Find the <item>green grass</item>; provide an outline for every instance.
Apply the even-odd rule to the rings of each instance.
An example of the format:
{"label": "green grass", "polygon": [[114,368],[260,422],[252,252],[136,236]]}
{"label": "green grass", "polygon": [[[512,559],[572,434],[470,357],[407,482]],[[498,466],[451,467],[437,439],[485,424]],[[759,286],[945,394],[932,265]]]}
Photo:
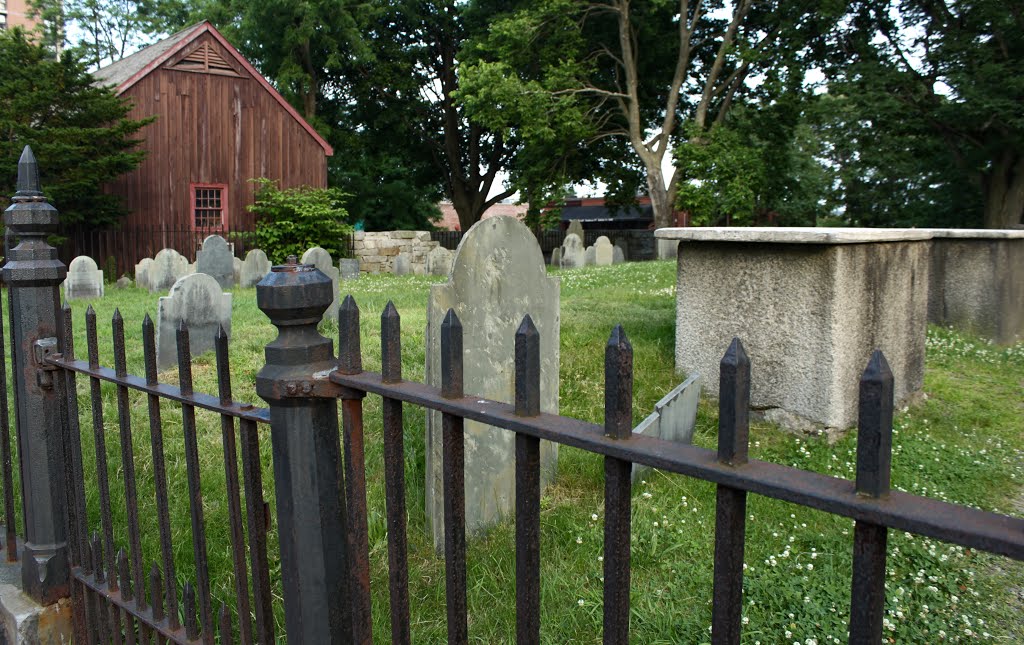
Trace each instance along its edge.
{"label": "green grass", "polygon": [[[1024,381],[1024,344],[1005,351],[948,330],[929,330],[924,403],[896,415],[892,484],[901,490],[1019,516],[1024,449],[1021,392]],[[622,322],[635,351],[634,421],[639,422],[679,379],[673,373],[675,265],[661,261],[555,272],[562,280],[560,413],[600,424],[603,414],[603,349],[613,325]],[[845,643],[850,587],[852,525],[849,520],[753,495],[748,499],[744,643]],[[715,490],[705,482],[651,471],[633,493],[631,636],[637,643],[699,643],[709,640]],[[1019,602],[1011,588],[1024,578],[1024,567],[1017,563],[894,531],[890,536],[886,635],[888,642],[926,643],[983,639],[1020,642]],[[562,447],[558,479],[542,499],[542,640],[547,643],[600,642],[602,593],[603,466],[598,456]],[[406,405],[406,479],[408,486],[410,587],[414,641],[439,642],[445,639],[444,565],[428,541],[424,511],[424,416],[422,410]],[[470,544],[468,556],[469,634],[476,643],[510,642],[515,636],[514,528],[509,521]],[[407,379],[423,380],[425,308],[428,287],[440,278],[367,276],[346,285],[360,306],[365,369],[380,368],[379,314],[391,298],[402,316],[403,373]],[[198,411],[204,506],[215,595],[232,603],[233,591],[220,428],[217,416]],[[380,398],[365,398],[366,448],[375,641],[390,639]],[[751,426],[751,457],[850,479],[854,473],[855,433],[830,445],[825,438],[792,435],[763,423]],[[262,404],[254,395],[254,375],[263,362],[262,347],[275,336],[249,289],[235,291],[231,353],[235,398]],[[163,405],[179,584],[194,576],[179,407]],[[135,289],[109,290],[106,298],[93,302],[99,316],[101,363],[113,364],[109,320],[117,306],[127,321],[129,371],[142,374],[141,321],[146,312],[155,313],[156,297]],[[146,401],[134,393],[130,401],[136,467],[144,509],[141,514],[146,563],[159,560]],[[127,547],[122,469],[114,389],[104,385],[105,426],[117,540]],[[78,380],[91,526],[98,528],[99,509],[87,379]],[[706,401],[699,410],[696,443],[713,448],[717,435],[716,407]],[[213,356],[209,354],[194,359],[195,389],[216,393]],[[283,631],[276,532],[269,537],[278,630]],[[262,433],[265,497],[274,505],[269,435]],[[76,303],[74,314],[78,355],[84,356],[84,303]],[[176,383],[174,370],[160,380]]]}

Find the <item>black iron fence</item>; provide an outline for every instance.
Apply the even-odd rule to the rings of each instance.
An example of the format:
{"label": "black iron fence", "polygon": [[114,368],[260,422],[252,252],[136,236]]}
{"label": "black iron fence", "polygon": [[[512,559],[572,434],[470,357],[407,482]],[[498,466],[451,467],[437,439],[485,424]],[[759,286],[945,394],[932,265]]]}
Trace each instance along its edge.
{"label": "black iron fence", "polygon": [[[127,373],[123,319],[116,313],[112,321],[114,368],[99,365],[96,315],[86,314],[87,361],[76,357],[69,310],[55,304],[65,269],[45,240],[58,215],[41,197],[31,157],[20,165],[18,191],[4,219],[20,240],[4,270],[9,287],[15,398],[25,532],[21,563],[26,592],[41,603],[71,597],[75,642],[271,643],[277,638],[271,618],[275,596],[283,599],[285,637],[292,643],[373,642],[362,399],[369,393],[382,397],[390,608],[393,643],[411,642],[404,479],[403,404],[441,412],[448,641],[468,641],[463,426],[468,418],[515,433],[516,485],[516,634],[519,643],[537,643],[540,637],[540,439],[603,455],[605,466],[604,582],[604,642],[628,643],[630,612],[631,467],[635,463],[717,484],[712,641],[719,644],[740,642],[746,495],[755,493],[854,519],[850,643],[881,642],[888,529],[902,530],[1024,560],[1024,520],[889,490],[894,380],[882,354],[875,353],[861,378],[855,482],[747,458],[750,363],[739,340],[733,342],[721,362],[718,451],[632,434],[633,354],[622,327],[614,329],[605,352],[605,422],[599,425],[540,412],[540,337],[527,316],[515,336],[515,393],[512,405],[465,395],[462,326],[452,310],[441,327],[441,388],[402,379],[399,312],[389,303],[381,317],[382,371],[363,371],[358,306],[349,296],[338,309],[339,351],[315,327],[334,296],[331,280],[314,268],[293,263],[277,267],[257,286],[257,304],[278,330],[256,382],[256,391],[270,406],[265,410],[233,401],[226,337],[216,340],[218,396],[194,392],[188,328],[177,329],[178,387],[157,381],[153,322],[143,321],[144,378]],[[213,606],[195,411],[212,411],[220,420],[236,611]],[[161,401],[180,406],[194,577],[180,587],[169,508],[168,469]],[[135,454],[129,391],[145,395],[161,561],[145,570],[136,467],[147,460]],[[125,508],[124,526],[114,527],[102,383],[113,383]],[[270,424],[279,551],[269,554],[260,455],[260,427]],[[88,378],[91,438],[82,429],[76,380]],[[7,526],[13,526],[9,452],[3,451]],[[99,513],[89,514],[85,491],[86,478],[97,483]],[[279,563],[282,590],[271,593],[270,562]],[[90,442],[96,467],[86,463]]]}
{"label": "black iron fence", "polygon": [[[655,259],[656,255],[654,245],[653,230],[639,229],[585,229],[583,243],[588,246],[593,245],[599,237],[605,236],[614,241],[620,241],[632,260],[646,260]],[[533,230],[534,234],[545,257],[550,257],[552,251],[562,245],[567,232],[560,230]],[[455,250],[461,241],[464,231],[431,231],[431,239],[438,242],[446,249]]]}

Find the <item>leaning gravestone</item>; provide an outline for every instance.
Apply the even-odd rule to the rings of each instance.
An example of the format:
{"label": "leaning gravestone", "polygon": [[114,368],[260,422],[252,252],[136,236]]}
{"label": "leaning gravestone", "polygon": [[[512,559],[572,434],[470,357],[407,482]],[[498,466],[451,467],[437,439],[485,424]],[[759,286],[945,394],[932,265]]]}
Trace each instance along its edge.
{"label": "leaning gravestone", "polygon": [[439,246],[431,250],[427,257],[426,263],[427,273],[431,275],[445,276],[449,274],[451,269],[454,257],[453,253],[444,247]]}
{"label": "leaning gravestone", "polygon": [[577,220],[573,220],[568,227],[566,235],[573,234],[577,235],[581,241],[585,239],[585,235],[584,230],[581,223]]}
{"label": "leaning gravestone", "polygon": [[[696,417],[701,387],[701,379],[699,373],[693,373],[681,384],[656,403],[654,412],[633,429],[633,433],[691,445],[696,423]],[[639,475],[650,467],[634,464],[632,470],[632,479],[634,483]]]}
{"label": "leaning gravestone", "polygon": [[339,269],[341,280],[349,280],[358,279],[360,275],[360,264],[358,259],[354,258],[343,258],[339,260]]}
{"label": "leaning gravestone", "polygon": [[598,237],[593,246],[595,258],[595,265],[600,266],[609,266],[613,264],[614,258],[614,248],[608,237],[604,236]]}
{"label": "leaning gravestone", "polygon": [[98,298],[104,296],[104,288],[103,271],[98,268],[94,260],[87,256],[78,256],[71,261],[68,267],[67,276],[63,284],[65,299],[70,300]]}
{"label": "leaning gravestone", "polygon": [[594,266],[596,263],[596,252],[594,246],[589,246],[591,247],[586,247],[584,254],[584,266]]}
{"label": "leaning gravestone", "polygon": [[[465,234],[456,252],[453,268],[447,283],[432,285],[427,310],[427,343],[426,382],[435,388],[441,386],[440,353],[441,324],[449,308],[460,318],[463,330],[465,394],[510,403],[514,401],[514,358],[515,332],[528,313],[539,331],[541,363],[541,412],[557,414],[559,370],[559,278],[547,276],[543,255],[532,231],[513,217],[500,216],[479,221]],[[466,420],[465,425],[465,509],[467,533],[478,533],[512,513],[515,502],[514,433]],[[426,445],[426,506],[435,548],[441,551],[444,541],[441,414],[432,412],[427,418]],[[557,463],[557,445],[541,441],[541,482],[543,487],[554,480]]]}
{"label": "leaning gravestone", "polygon": [[149,274],[154,261],[152,258],[143,258],[140,262],[135,265],[135,282],[138,287],[141,288],[149,289]]}
{"label": "leaning gravestone", "polygon": [[622,247],[616,244],[613,249],[613,258],[612,263],[617,264],[624,263],[626,259],[625,253]]}
{"label": "leaning gravestone", "polygon": [[216,280],[222,289],[230,289],[234,283],[234,266],[232,253],[225,239],[217,235],[210,235],[203,240],[202,248],[197,252],[196,272],[209,275]]}
{"label": "leaning gravestone", "polygon": [[552,267],[561,267],[561,248],[557,247],[552,250],[550,263]]}
{"label": "leaning gravestone", "polygon": [[253,287],[271,271],[272,266],[264,251],[259,249],[255,249],[248,252],[241,266],[239,281],[239,286],[245,288]]}
{"label": "leaning gravestone", "polygon": [[232,294],[223,292],[215,279],[206,274],[197,273],[182,277],[173,285],[168,296],[162,297],[158,301],[157,346],[157,367],[162,370],[175,365],[177,361],[176,332],[183,321],[187,325],[190,339],[190,350],[193,357],[212,349],[217,331],[221,326],[230,336],[231,322]]}
{"label": "leaning gravestone", "polygon": [[325,311],[323,319],[337,320],[337,312],[340,304],[339,295],[339,289],[340,273],[338,268],[334,266],[333,260],[329,252],[318,246],[316,246],[306,251],[301,258],[301,263],[306,264],[313,265],[332,280],[332,287],[334,296],[334,300],[331,306]]}
{"label": "leaning gravestone", "polygon": [[400,276],[408,275],[412,272],[411,259],[409,255],[405,253],[400,253],[395,258],[393,266],[393,274]]}
{"label": "leaning gravestone", "polygon": [[189,273],[189,264],[186,258],[173,249],[164,249],[158,252],[148,272],[148,287],[151,293],[170,289],[178,279]]}
{"label": "leaning gravestone", "polygon": [[562,268],[574,268],[584,266],[585,258],[585,253],[581,237],[571,233],[566,236],[560,254]]}

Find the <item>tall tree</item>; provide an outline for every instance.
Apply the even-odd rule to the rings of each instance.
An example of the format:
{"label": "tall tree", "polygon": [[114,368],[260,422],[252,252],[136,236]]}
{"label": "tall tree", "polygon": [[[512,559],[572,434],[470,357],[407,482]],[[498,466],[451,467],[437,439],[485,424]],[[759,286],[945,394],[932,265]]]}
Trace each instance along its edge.
{"label": "tall tree", "polygon": [[138,166],[144,154],[134,148],[138,142],[134,137],[149,120],[139,121],[126,118],[131,106],[106,88],[96,87],[84,63],[68,50],[55,60],[51,52],[20,29],[0,32],[0,197],[6,200],[14,191],[18,159],[24,146],[31,145],[40,161],[42,186],[56,207],[60,209],[62,223],[102,226],[114,223],[126,212],[117,197],[103,193],[101,185]]}
{"label": "tall tree", "polygon": [[[946,178],[956,169],[970,184],[980,197],[984,226],[1001,228],[1021,226],[1024,203],[1024,48],[1024,2],[995,0],[953,3],[930,0],[864,0],[854,4],[847,30],[842,34],[833,73],[833,91],[848,98],[862,123],[870,123],[876,135],[907,141],[909,150],[944,150]],[[920,164],[934,165],[934,158],[919,155]]]}
{"label": "tall tree", "polygon": [[[681,143],[702,146],[712,125],[724,123],[731,110],[756,84],[747,81],[780,66],[802,61],[808,49],[821,39],[841,13],[844,4],[835,0],[823,3],[802,0],[755,3],[751,0],[724,3],[719,0],[666,2],[657,0],[534,0],[528,8],[492,28],[492,46],[500,57],[467,70],[467,76],[527,89],[519,95],[535,101],[538,95],[579,119],[582,131],[589,131],[588,143],[615,137],[627,142],[638,160],[652,201],[656,226],[671,226],[673,209],[682,176],[676,170],[664,171],[666,155]],[[513,61],[541,48],[538,43],[553,38],[563,44],[559,55],[548,60],[542,73],[524,76]],[[489,98],[485,102],[466,97],[486,114],[483,104],[506,96],[506,104],[522,100],[513,93],[473,82],[472,93]],[[614,167],[623,158],[608,160],[602,167]],[[564,34],[579,34],[575,40]]]}

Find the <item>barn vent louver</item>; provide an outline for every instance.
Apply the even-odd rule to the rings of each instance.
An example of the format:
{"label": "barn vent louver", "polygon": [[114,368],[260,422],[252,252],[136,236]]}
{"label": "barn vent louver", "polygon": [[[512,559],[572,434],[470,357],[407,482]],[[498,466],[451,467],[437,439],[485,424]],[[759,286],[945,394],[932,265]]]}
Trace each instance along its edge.
{"label": "barn vent louver", "polygon": [[240,76],[236,70],[231,66],[221,53],[212,47],[208,43],[204,43],[173,65],[173,69],[184,71],[189,71],[211,73],[234,76]]}

